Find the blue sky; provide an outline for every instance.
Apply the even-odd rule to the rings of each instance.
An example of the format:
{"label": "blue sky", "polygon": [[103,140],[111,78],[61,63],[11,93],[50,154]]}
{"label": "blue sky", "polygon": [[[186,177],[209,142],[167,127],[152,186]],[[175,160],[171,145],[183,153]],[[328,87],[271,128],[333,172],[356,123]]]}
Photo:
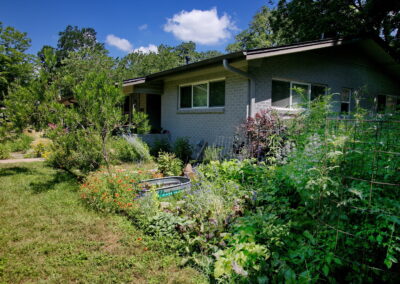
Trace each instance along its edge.
{"label": "blue sky", "polygon": [[32,46],[28,52],[35,53],[44,45],[56,46],[59,32],[65,29],[68,24],[81,27],[91,27],[96,29],[99,42],[106,42],[106,46],[112,56],[123,56],[129,52],[140,49],[145,52],[160,44],[176,45],[185,40],[191,39],[197,43],[198,49],[202,51],[212,49],[223,51],[228,43],[232,42],[234,35],[247,27],[252,17],[258,9],[269,2],[260,0],[244,1],[235,0],[227,1],[211,1],[207,0],[197,1],[168,0],[162,1],[104,1],[74,0],[63,1],[37,0],[4,0],[0,12],[0,21],[21,31],[27,32],[32,41]]}

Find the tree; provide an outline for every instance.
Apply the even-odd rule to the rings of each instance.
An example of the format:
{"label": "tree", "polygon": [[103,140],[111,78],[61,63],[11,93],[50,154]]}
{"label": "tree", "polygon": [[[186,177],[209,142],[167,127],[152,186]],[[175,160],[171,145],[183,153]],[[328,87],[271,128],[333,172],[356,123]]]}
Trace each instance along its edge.
{"label": "tree", "polygon": [[57,46],[58,56],[61,60],[67,57],[69,52],[76,52],[83,49],[89,50],[93,50],[97,52],[107,53],[107,50],[104,48],[104,44],[97,41],[97,35],[96,31],[92,28],[79,28],[75,26],[68,25],[65,30],[59,33],[59,38]]}
{"label": "tree", "polygon": [[314,1],[308,0],[279,0],[278,4],[272,9],[264,7],[255,15],[248,29],[245,30],[236,36],[236,42],[228,46],[227,51],[233,51],[273,46],[279,44],[289,44],[302,41],[315,40],[325,37],[343,37],[350,36],[355,37],[369,35],[380,37],[400,55],[400,1],[386,0],[318,0]]}
{"label": "tree", "polygon": [[234,43],[229,45],[226,49],[229,52],[234,52],[238,51],[272,46],[280,43],[279,37],[272,30],[271,24],[272,18],[272,12],[267,6],[263,6],[254,16],[250,24],[249,23],[249,28],[236,35]]}
{"label": "tree", "polygon": [[277,7],[273,12],[272,27],[274,33],[279,32],[281,37],[288,43],[300,41],[320,39],[322,36],[327,37],[337,37],[370,35],[380,37],[399,52],[399,44],[400,36],[399,32],[400,18],[400,2],[389,0],[323,0],[316,1],[302,0],[280,0]]}
{"label": "tree", "polygon": [[76,87],[74,91],[75,97],[78,103],[76,110],[81,117],[82,121],[81,126],[92,129],[94,133],[98,134],[101,138],[103,159],[106,163],[107,167],[109,167],[109,156],[107,146],[108,138],[113,130],[122,125],[123,117],[120,106],[121,106],[124,96],[120,86],[116,86],[114,81],[104,72],[93,72],[88,74],[84,81]]}
{"label": "tree", "polygon": [[117,74],[122,74],[122,78],[124,79],[143,76],[173,68],[186,64],[186,56],[190,57],[190,62],[194,62],[216,56],[221,55],[221,52],[215,51],[197,52],[195,42],[186,42],[174,47],[163,45],[158,46],[158,52],[144,53],[133,52],[122,58],[118,63]]}
{"label": "tree", "polygon": [[25,53],[30,46],[31,41],[27,36],[27,34],[19,31],[12,27],[4,27],[0,21],[0,102],[7,96],[9,87],[15,82],[19,82],[19,84],[26,85],[31,77],[33,69],[32,68],[32,56]]}

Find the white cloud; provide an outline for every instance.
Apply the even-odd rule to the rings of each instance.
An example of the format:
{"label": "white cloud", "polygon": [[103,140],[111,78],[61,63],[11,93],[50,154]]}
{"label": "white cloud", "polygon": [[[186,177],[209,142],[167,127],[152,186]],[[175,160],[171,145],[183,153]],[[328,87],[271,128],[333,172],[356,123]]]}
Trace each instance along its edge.
{"label": "white cloud", "polygon": [[156,53],[158,53],[158,49],[156,45],[152,44],[150,44],[146,47],[142,46],[138,48],[134,49],[135,50],[132,52],[141,53],[147,54],[151,52]]}
{"label": "white cloud", "polygon": [[209,10],[198,10],[194,9],[190,12],[186,11],[182,11],[171,18],[167,18],[167,22],[164,26],[164,31],[168,32],[172,32],[175,37],[183,41],[193,41],[193,42],[205,45],[214,45],[219,43],[224,40],[229,39],[232,31],[237,29],[227,14],[218,17],[217,8],[213,8]]}
{"label": "white cloud", "polygon": [[148,27],[148,25],[146,24],[142,24],[144,25],[141,25],[137,28],[141,31],[146,30]]}
{"label": "white cloud", "polygon": [[112,34],[106,36],[106,43],[112,46],[114,46],[123,51],[128,52],[132,52],[133,48],[132,44],[126,39],[122,38],[120,38]]}

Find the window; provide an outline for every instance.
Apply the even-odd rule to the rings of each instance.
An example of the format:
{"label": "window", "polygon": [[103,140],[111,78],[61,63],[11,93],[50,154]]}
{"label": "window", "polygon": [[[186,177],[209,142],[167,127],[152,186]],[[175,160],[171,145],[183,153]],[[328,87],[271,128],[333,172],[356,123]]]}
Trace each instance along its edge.
{"label": "window", "polygon": [[323,95],[326,95],[327,91],[327,87],[322,85],[311,85],[311,100],[317,99],[318,98]]}
{"label": "window", "polygon": [[273,80],[272,83],[272,106],[285,108],[289,108],[290,106],[290,82],[279,81]]}
{"label": "window", "polygon": [[292,83],[291,91],[291,107],[295,107],[294,108],[301,106],[300,105],[309,101],[309,91],[310,85],[306,84],[298,83]]}
{"label": "window", "polygon": [[225,104],[225,80],[220,80],[218,81],[213,81],[202,83],[183,86],[180,86],[179,91],[179,108],[196,108],[219,107],[223,107]]}
{"label": "window", "polygon": [[400,105],[400,98],[395,96],[387,95],[378,95],[377,100],[377,112],[381,112],[398,110]]}
{"label": "window", "polygon": [[193,107],[207,107],[208,103],[208,84],[197,84],[199,85],[194,85],[192,86],[193,98]]}
{"label": "window", "polygon": [[210,94],[209,101],[209,106],[212,107],[220,107],[225,105],[225,81],[217,81],[215,82],[210,82],[209,85],[209,90]]}
{"label": "window", "polygon": [[351,96],[352,90],[348,88],[342,88],[341,96],[340,100],[341,104],[341,113],[348,113],[350,112],[350,108]]}
{"label": "window", "polygon": [[326,94],[327,90],[327,87],[323,85],[317,85],[305,83],[286,81],[276,80],[272,80],[272,91],[271,98],[273,107],[286,108],[294,108],[299,107],[302,103],[306,103],[317,98],[322,95]]}
{"label": "window", "polygon": [[192,88],[191,86],[180,87],[180,108],[190,108],[191,106],[192,100],[191,96]]}

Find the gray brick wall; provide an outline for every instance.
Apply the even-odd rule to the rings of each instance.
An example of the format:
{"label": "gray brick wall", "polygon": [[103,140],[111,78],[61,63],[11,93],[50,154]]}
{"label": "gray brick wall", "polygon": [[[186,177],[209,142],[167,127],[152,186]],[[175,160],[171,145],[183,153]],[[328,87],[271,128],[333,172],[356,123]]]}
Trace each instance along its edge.
{"label": "gray brick wall", "polygon": [[[271,106],[271,90],[272,78],[279,78],[309,83],[326,84],[332,93],[340,93],[342,88],[362,89],[362,96],[361,105],[366,108],[374,109],[374,99],[378,94],[395,95],[400,95],[400,85],[392,78],[385,73],[382,68],[369,61],[367,57],[361,54],[359,50],[346,47],[340,47],[336,49],[325,49],[319,50],[256,60],[249,62],[249,69],[256,77],[256,109],[258,110]],[[333,96],[333,110],[340,111],[339,96]],[[354,100],[350,103],[354,106]]]}
{"label": "gray brick wall", "polygon": [[[161,122],[162,128],[170,131],[172,140],[175,140],[177,137],[188,136],[193,144],[203,140],[211,144],[215,142],[216,138],[220,136],[232,137],[237,126],[245,120],[247,107],[248,80],[230,72],[222,71],[221,72],[208,74],[206,72],[202,75],[174,81],[166,82],[164,86],[164,94],[162,95],[161,110]],[[225,77],[225,106],[222,111],[220,108],[217,113],[209,113],[200,111],[195,113],[186,112],[182,113],[178,111],[178,86],[182,84],[193,83],[205,80],[210,80]]]}

